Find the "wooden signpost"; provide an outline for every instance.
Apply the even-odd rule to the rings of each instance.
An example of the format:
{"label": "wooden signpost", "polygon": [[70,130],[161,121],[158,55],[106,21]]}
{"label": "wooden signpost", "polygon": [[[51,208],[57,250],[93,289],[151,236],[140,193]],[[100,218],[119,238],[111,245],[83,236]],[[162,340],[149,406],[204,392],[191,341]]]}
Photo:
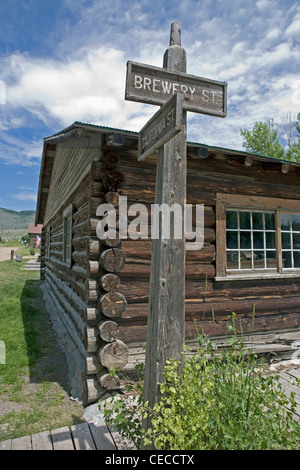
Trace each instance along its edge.
{"label": "wooden signpost", "polygon": [[[164,54],[163,69],[128,62],[125,99],[163,106],[142,129],[139,136],[139,160],[151,157],[158,150],[157,159],[155,203],[160,206],[165,204],[170,207],[174,204],[180,204],[183,213],[186,200],[186,110],[222,117],[226,116],[227,83],[194,77],[186,74],[186,52],[181,46],[181,24],[175,21],[171,26],[170,45]],[[159,385],[163,380],[163,372],[165,364],[171,358],[180,360],[185,338],[185,238],[177,239],[173,236],[175,217],[171,218],[169,239],[162,239],[162,230],[163,218],[161,213],[158,239],[152,239],[152,251],[145,365],[144,384],[144,402],[148,401],[151,407],[159,398]],[[148,428],[150,424],[149,419],[144,422],[144,429]],[[181,231],[184,235],[184,226]]]}
{"label": "wooden signpost", "polygon": [[141,130],[139,136],[138,160],[143,160],[152,155],[179,132],[183,130],[182,125],[183,95],[178,93],[172,96],[152,118],[148,122]]}
{"label": "wooden signpost", "polygon": [[148,104],[161,105],[165,103],[173,94],[180,93],[184,94],[184,106],[185,110],[203,114],[213,115],[219,117],[226,117],[227,107],[227,83],[198,77],[186,74],[179,71],[173,71],[151,66],[128,61],[127,66],[127,79],[126,84],[125,99],[133,101],[143,102]]}

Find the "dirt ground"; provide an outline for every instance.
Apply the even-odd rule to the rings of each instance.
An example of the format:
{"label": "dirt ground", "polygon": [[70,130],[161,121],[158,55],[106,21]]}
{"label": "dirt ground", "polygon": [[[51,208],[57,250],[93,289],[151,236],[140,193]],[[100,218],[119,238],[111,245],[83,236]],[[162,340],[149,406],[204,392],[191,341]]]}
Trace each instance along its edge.
{"label": "dirt ground", "polygon": [[11,250],[15,250],[17,248],[13,247],[0,247],[0,262],[5,260],[9,260],[10,258]]}

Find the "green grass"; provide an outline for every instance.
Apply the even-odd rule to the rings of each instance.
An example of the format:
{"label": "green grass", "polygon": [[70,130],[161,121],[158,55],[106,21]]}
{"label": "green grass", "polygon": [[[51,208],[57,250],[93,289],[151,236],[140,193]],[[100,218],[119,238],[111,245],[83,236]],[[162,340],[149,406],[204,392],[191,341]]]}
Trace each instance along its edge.
{"label": "green grass", "polygon": [[42,348],[37,342],[37,331],[39,320],[38,316],[39,310],[31,305],[32,299],[36,298],[41,294],[37,286],[39,275],[38,271],[31,272],[23,270],[25,262],[20,263],[5,261],[1,263],[0,278],[0,339],[5,342],[6,350],[6,364],[1,366],[1,380],[11,384],[16,382],[19,376],[28,372],[28,367],[37,359],[42,356]]}
{"label": "green grass", "polygon": [[8,240],[0,242],[0,247],[21,247],[22,245],[23,244],[19,241],[13,240]]}
{"label": "green grass", "polygon": [[71,401],[61,383],[59,366],[56,357],[57,353],[49,318],[42,301],[39,271],[24,271],[26,260],[21,262],[9,261],[0,262],[0,340],[5,343],[6,355],[6,364],[0,364],[0,441],[72,424],[82,421],[82,407],[78,404]]}

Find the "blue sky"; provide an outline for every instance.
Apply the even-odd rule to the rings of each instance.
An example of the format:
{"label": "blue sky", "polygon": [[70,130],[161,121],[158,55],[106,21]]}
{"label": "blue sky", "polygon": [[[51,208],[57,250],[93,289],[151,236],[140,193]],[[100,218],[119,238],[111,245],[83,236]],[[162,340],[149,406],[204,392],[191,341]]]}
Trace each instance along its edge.
{"label": "blue sky", "polygon": [[76,121],[139,131],[157,109],[153,106],[124,101],[126,64],[130,60],[161,67],[163,54],[169,44],[170,25],[172,21],[180,21],[182,28],[182,44],[187,54],[187,73],[228,83],[228,114],[225,119],[188,113],[188,140],[235,149],[243,149],[240,128],[252,129],[256,121],[272,118],[278,127],[283,145],[285,136],[282,119],[289,112],[294,120],[300,109],[300,3],[292,0],[259,0],[250,2],[245,0],[139,0],[0,0],[0,207],[16,210],[35,209],[43,141],[44,137],[50,136]]}

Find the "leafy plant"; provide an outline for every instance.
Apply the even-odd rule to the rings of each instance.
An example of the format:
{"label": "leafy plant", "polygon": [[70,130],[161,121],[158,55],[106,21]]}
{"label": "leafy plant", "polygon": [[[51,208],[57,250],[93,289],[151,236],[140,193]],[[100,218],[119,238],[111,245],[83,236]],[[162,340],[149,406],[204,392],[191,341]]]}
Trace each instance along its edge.
{"label": "leafy plant", "polygon": [[[138,393],[135,397],[135,406],[127,406],[124,397],[116,397],[104,415],[110,425],[114,423],[120,433],[133,439],[139,449],[142,438],[146,445],[159,450],[231,450],[296,449],[300,448],[300,425],[294,418],[296,404],[294,394],[287,398],[280,383],[278,375],[269,373],[257,356],[246,349],[236,327],[236,315],[232,314],[232,326],[233,334],[230,338],[229,347],[221,349],[212,344],[207,336],[199,334],[197,351],[192,351],[185,347],[183,363],[172,360],[167,363],[164,372],[164,382],[160,385],[161,399],[151,409],[147,403],[142,404],[142,387],[140,383]],[[151,426],[145,433],[142,427],[142,417],[151,417]]]}

